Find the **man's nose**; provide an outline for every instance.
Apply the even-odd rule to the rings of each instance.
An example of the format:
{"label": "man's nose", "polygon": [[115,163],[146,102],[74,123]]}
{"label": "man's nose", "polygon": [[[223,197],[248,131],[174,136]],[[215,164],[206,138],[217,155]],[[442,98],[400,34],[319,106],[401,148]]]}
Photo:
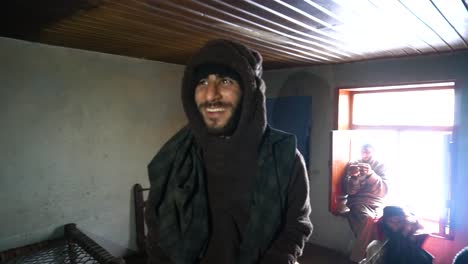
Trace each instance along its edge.
{"label": "man's nose", "polygon": [[206,99],[208,102],[213,101],[220,99],[221,95],[220,96],[219,88],[216,81],[210,81],[208,84],[206,95]]}

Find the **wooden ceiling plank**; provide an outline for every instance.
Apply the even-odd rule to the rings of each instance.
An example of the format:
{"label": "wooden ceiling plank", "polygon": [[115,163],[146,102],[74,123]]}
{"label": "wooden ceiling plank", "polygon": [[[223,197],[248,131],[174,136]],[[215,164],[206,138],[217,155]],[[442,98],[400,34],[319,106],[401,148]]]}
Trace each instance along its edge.
{"label": "wooden ceiling plank", "polygon": [[345,23],[344,22],[341,17],[336,14],[336,13],[331,10],[333,10],[332,6],[335,4],[330,0],[320,1],[304,0],[305,3],[311,6],[320,11],[328,16],[333,18],[341,23]]}
{"label": "wooden ceiling plank", "polygon": [[[102,27],[103,28],[113,27],[116,25],[109,24],[108,21],[99,21],[101,24],[98,25],[94,24],[94,27],[92,32],[89,32],[87,33],[88,35],[93,34],[98,34]],[[147,42],[154,43],[155,39],[153,38],[156,36],[152,35],[150,39],[141,40],[141,36],[146,36],[143,34],[138,35],[140,36],[134,37],[126,37],[126,41],[128,41],[130,39],[134,40],[137,38],[140,42],[149,43]],[[83,17],[86,17],[88,13],[83,13],[86,14],[80,17],[78,15],[78,19],[75,19],[75,22],[78,23],[82,23],[81,20],[87,20]],[[122,32],[118,31],[116,32],[108,32],[104,34],[118,35],[122,35]],[[139,31],[136,31],[130,28],[129,30],[127,27],[127,31],[131,31],[133,33]],[[159,39],[156,39],[156,41],[160,41],[162,39],[160,38],[165,36],[166,35],[162,34]],[[97,14],[98,19],[100,17],[99,15],[101,14]],[[118,27],[120,27],[123,25],[119,25],[117,24]],[[89,19],[93,19],[95,17],[93,17]],[[90,21],[87,21],[87,23],[90,23]],[[141,43],[137,43],[140,45],[141,45]],[[180,50],[182,51],[183,49],[181,48]],[[96,21],[92,22],[95,23],[96,23]]]}
{"label": "wooden ceiling plank", "polygon": [[[102,23],[97,20],[93,17],[94,20],[90,21],[80,20],[79,22],[75,22],[69,21],[65,23],[55,25],[52,29],[62,29],[70,32],[84,30],[87,32],[88,36],[101,36],[105,38],[113,39],[117,41],[138,41],[141,43],[150,43],[154,42],[154,38],[146,36],[139,34],[135,34],[132,32],[115,29],[113,27],[109,27],[109,24]],[[161,36],[165,36],[162,33]]]}
{"label": "wooden ceiling plank", "polygon": [[[333,40],[339,43],[341,42],[341,40],[327,33],[317,29],[316,27],[311,26],[296,19],[294,15],[289,16],[282,13],[276,10],[271,6],[274,2],[278,3],[284,7],[290,8],[294,11],[298,11],[296,8],[284,2],[276,0],[272,1],[270,0],[261,2],[263,1],[255,0],[257,1],[249,0],[243,0],[246,2],[256,7],[264,10],[268,12],[285,20],[301,26],[302,27],[324,37],[329,38],[321,40],[327,43],[333,45],[335,44],[329,40]],[[320,24],[325,24],[327,28],[331,26],[330,25],[314,17],[313,21],[320,21]]]}
{"label": "wooden ceiling plank", "polygon": [[[119,8],[112,11],[118,13],[119,17],[123,17],[128,20],[139,19],[137,20],[145,21],[145,29],[157,28],[158,31],[163,28],[169,33],[166,35],[171,35],[170,32],[178,32],[181,39],[186,39],[190,38],[191,41],[183,43],[184,47],[191,43],[194,49],[201,46],[206,41],[206,37],[199,35],[201,34],[193,35],[194,30],[188,27],[187,28],[187,24],[181,24],[179,20],[165,17],[159,14],[152,12],[146,12],[136,7],[129,6],[124,4],[120,4]],[[200,27],[196,29],[204,29]],[[138,18],[134,17],[138,15]],[[117,16],[114,17],[117,19]]]}
{"label": "wooden ceiling plank", "polygon": [[[323,25],[321,26],[327,28],[331,28],[334,26],[333,25],[319,18],[314,14],[315,15],[310,14],[295,6],[285,2],[281,0],[272,0],[279,4],[313,21],[318,24]],[[329,36],[326,32],[322,32],[318,27],[313,29],[317,30],[328,37],[334,38],[333,36]],[[304,24],[305,26],[309,26],[308,24]],[[298,3],[299,2],[294,3],[297,5]],[[340,41],[339,37],[337,40]]]}
{"label": "wooden ceiling plank", "polygon": [[[246,39],[245,36],[238,32],[233,30],[225,29],[232,33],[228,36],[222,34],[219,38],[224,37],[233,38],[248,44],[252,47],[258,49],[262,54],[267,54],[267,52],[272,52],[276,57],[281,56],[280,54],[286,54],[290,55],[289,58],[291,61],[291,56],[301,59],[300,61],[304,61],[304,58],[306,61],[323,62],[320,60],[318,60],[314,57],[309,57],[314,55],[297,49],[294,49],[280,45],[276,43],[268,42],[261,40],[251,40],[250,37]],[[198,23],[202,23],[202,27],[197,30],[208,31],[211,35],[214,31],[209,28],[215,29],[215,32],[220,30],[211,23],[205,23],[197,20]],[[193,19],[190,19],[190,17],[184,17],[192,21],[188,22],[186,26],[193,26]],[[258,45],[259,41],[265,43],[265,45]],[[177,14],[169,14],[169,17],[173,17]],[[298,54],[299,52],[307,56],[305,56]],[[176,21],[180,23],[181,20],[177,19]],[[286,51],[285,49],[291,50],[293,52]]]}
{"label": "wooden ceiling plank", "polygon": [[137,40],[143,43],[147,43],[151,45],[156,40],[160,40],[168,35],[163,32],[156,31],[150,36],[145,34],[141,34],[135,35],[135,30],[132,28],[127,28],[126,32],[119,29],[114,29],[115,25],[109,24],[109,21],[102,21],[98,18],[94,17],[88,17],[84,15],[78,20],[70,20],[66,22],[54,25],[55,26],[47,29],[63,30],[68,31],[70,35],[76,30],[82,29],[86,29],[89,36],[93,35],[97,35],[102,37],[113,38],[117,41],[122,40],[133,41]]}
{"label": "wooden ceiling plank", "polygon": [[435,7],[464,43],[464,47],[468,47],[468,28],[467,15],[467,11],[464,7],[463,3],[460,1],[435,0],[434,0],[431,0],[431,2]]}
{"label": "wooden ceiling plank", "polygon": [[[214,24],[201,21],[195,21],[189,17],[185,16],[186,17],[178,17],[177,18],[178,14],[172,13],[169,11],[165,10],[163,11],[167,13],[167,17],[165,19],[171,20],[175,23],[183,23],[187,27],[196,27],[197,32],[206,32],[211,35],[216,32],[220,30],[212,25]],[[234,31],[231,31],[229,37],[225,35],[219,35],[219,38],[225,37],[233,38],[232,34],[240,36],[235,38],[240,41],[252,43],[258,47],[258,40],[252,41],[246,40],[245,37],[238,32]],[[261,45],[259,50],[263,50],[263,53],[265,53],[265,48],[270,49],[274,49],[276,56],[282,56],[278,54],[283,54],[285,50],[281,50],[276,48],[270,47],[272,45],[277,45],[274,43],[265,43],[269,45],[269,46],[262,45]],[[287,53],[292,56],[301,58],[302,61],[306,60],[307,61],[318,61],[317,59],[309,57],[302,56],[296,53],[299,50],[295,50],[294,49],[295,53]],[[183,22],[183,19],[187,19],[191,22]],[[195,23],[203,24],[203,26],[194,25]],[[216,29],[215,31],[208,29],[210,28]],[[289,56],[284,58],[293,59]],[[206,40],[210,39],[208,36]],[[152,13],[156,16],[157,14]]]}
{"label": "wooden ceiling plank", "polygon": [[[246,29],[245,32],[240,32],[237,30],[233,30],[241,27],[236,24],[232,22],[220,19],[217,17],[204,14],[203,18],[208,18],[220,24],[218,26],[227,25],[222,27],[223,30],[230,30],[231,32],[235,31],[244,35],[245,36],[253,37],[257,39],[257,40],[261,40],[267,42],[271,44],[276,44],[281,46],[284,48],[288,48],[288,44],[289,45],[297,47],[301,47],[293,42],[289,42],[281,45],[280,43],[273,40],[269,40],[261,38],[262,37],[258,38],[258,36],[263,36],[260,34],[256,36],[246,33],[248,33]],[[330,61],[331,58],[324,57],[316,53],[321,53],[316,50],[310,47],[306,47],[307,51],[308,50],[314,51],[315,53],[309,53],[309,56],[313,56],[317,59],[324,61]],[[243,20],[250,23],[254,23],[255,22],[248,21],[242,18],[229,14],[231,16],[238,19]],[[204,4],[197,1],[192,1],[202,5]],[[173,6],[179,8],[185,8],[180,6]],[[334,57],[334,55],[326,54],[329,56]],[[190,12],[194,10],[187,10],[186,11]],[[302,54],[306,51],[301,51]]]}
{"label": "wooden ceiling plank", "polygon": [[[445,51],[449,51],[450,49],[437,34],[436,34],[426,25],[400,2],[398,1],[376,0],[368,0],[372,3],[379,9],[381,14],[386,17],[387,20],[391,20],[398,23],[394,23],[396,28],[401,32],[403,36],[415,36],[429,45],[436,52]],[[396,17],[400,18],[396,21],[394,20],[395,16]]]}
{"label": "wooden ceiling plank", "polygon": [[[125,18],[114,15],[113,12],[116,10],[112,10],[109,13],[108,10],[103,9],[100,11],[107,11],[92,15],[84,14],[77,20],[74,22],[78,24],[82,23],[94,23],[95,30],[99,30],[102,28],[115,28],[118,30],[110,33],[119,35],[122,31],[123,32],[135,34],[135,33],[139,35],[136,37],[142,36],[147,37],[149,41],[154,41],[154,36],[157,35],[162,36],[169,35],[165,33],[170,33],[170,31],[160,32],[152,30],[152,27],[144,28],[141,33],[136,29],[140,28],[140,24],[134,29],[135,23],[129,20],[125,21],[119,21]],[[186,33],[178,32],[177,36],[178,35],[185,38],[189,37],[189,31],[186,31]],[[202,45],[202,41],[198,44]],[[74,20],[70,20],[69,23]],[[107,18],[111,18],[110,20]],[[80,26],[76,25],[74,26]]]}
{"label": "wooden ceiling plank", "polygon": [[[106,14],[106,19],[101,19],[101,17],[84,15],[79,23],[87,22],[88,23],[94,23],[100,25],[99,29],[104,28],[110,28],[111,30],[107,32],[118,34],[122,33],[133,36],[137,37],[144,37],[148,41],[153,41],[155,36],[163,36],[173,32],[161,27],[156,26],[154,27],[149,27],[142,23],[136,23],[135,21],[124,18],[110,14]],[[174,36],[183,37],[187,37],[188,33],[183,33],[182,31],[178,31]]]}
{"label": "wooden ceiling plank", "polygon": [[[255,39],[256,42],[260,41],[261,42],[267,43],[269,45],[275,45],[280,47],[284,50],[285,49],[290,49],[292,48],[286,46],[271,42],[268,42],[262,39]],[[204,22],[202,21],[197,21],[195,22],[201,23],[205,26],[219,30],[218,26],[217,28],[213,23]],[[312,57],[310,58],[309,56],[309,60],[316,61],[325,61],[316,55],[311,53],[307,54]],[[242,35],[243,39],[242,37],[240,40],[244,40],[246,36],[241,34],[240,32],[233,30],[229,30],[229,28],[222,28],[227,31],[228,31],[237,35]],[[297,52],[304,53],[304,51],[293,49],[295,53],[287,53],[293,56],[302,57],[304,57],[296,53]],[[219,22],[224,23],[224,21],[221,21],[216,18],[209,16],[204,15],[203,17],[211,18],[215,21]],[[175,13],[170,13],[170,11],[164,10],[159,10],[159,12],[167,12],[172,16],[177,16],[177,14]],[[194,12],[196,11],[190,10],[185,10],[188,12]],[[176,6],[176,8],[184,8],[182,7]],[[228,37],[231,35],[227,35],[224,37]],[[191,25],[195,21],[192,21]],[[251,38],[253,37],[249,36],[247,37]],[[147,3],[143,3],[141,4],[145,4]],[[269,46],[264,46],[267,47]]]}
{"label": "wooden ceiling plank", "polygon": [[133,39],[126,39],[123,42],[122,39],[116,36],[108,36],[104,37],[97,35],[92,35],[93,29],[79,28],[81,29],[73,29],[67,33],[70,34],[63,34],[63,31],[59,31],[62,29],[49,29],[43,33],[46,34],[54,34],[46,37],[54,37],[58,35],[61,37],[72,38],[76,41],[84,43],[93,43],[93,45],[100,46],[104,45],[107,47],[111,47],[128,48],[129,44],[137,48],[144,47],[152,48],[155,52],[159,52],[162,54],[167,53],[173,50],[180,52],[186,53],[185,47],[180,47],[174,46],[171,40],[159,39],[157,47],[146,42],[141,42],[137,40]]}
{"label": "wooden ceiling plank", "polygon": [[[199,27],[197,28],[198,32],[202,31],[206,31],[208,34],[208,30],[207,32],[206,28],[202,27]],[[191,23],[184,24],[184,26],[183,27],[187,29],[187,26],[193,26],[193,22]],[[175,18],[174,22],[180,23],[180,20],[176,20]],[[193,30],[188,29],[188,33],[189,32],[193,33]],[[305,59],[310,60],[310,58],[306,57],[304,57]],[[275,49],[275,51],[277,51],[276,52],[281,50]],[[173,25],[177,24],[175,23],[171,24]],[[209,33],[212,33],[212,31],[209,31]],[[203,45],[202,44],[198,45],[199,46]],[[153,12],[152,15],[154,14]],[[166,19],[165,17],[164,19]],[[206,41],[206,38],[205,39]]]}
{"label": "wooden ceiling plank", "polygon": [[[241,8],[229,4],[224,1],[220,0],[212,0],[227,7],[262,21],[268,23],[275,25],[275,26],[302,36],[307,38],[314,39],[311,35],[306,33],[284,25],[279,23],[260,16]],[[342,51],[330,45],[324,45],[319,42],[315,41],[308,41],[307,44],[311,45],[316,46],[324,50],[327,50],[338,55],[345,56],[343,57],[359,56],[359,54],[355,53],[351,50],[347,49],[346,51]]]}
{"label": "wooden ceiling plank", "polygon": [[[34,13],[50,22],[36,25],[37,31],[31,40],[49,44],[126,56],[149,59],[170,63],[185,64],[191,55],[207,41],[216,38],[225,38],[240,41],[260,51],[264,59],[264,68],[269,69],[345,62],[379,58],[396,58],[410,55],[468,49],[468,27],[466,10],[460,0],[296,0],[106,0],[78,0],[83,1],[100,1],[91,8],[79,9],[60,19],[47,19],[54,14],[47,5],[36,5]],[[11,17],[28,17],[19,15],[21,10],[11,8],[1,14],[10,13]],[[25,34],[17,33],[19,39],[25,38]],[[16,30],[24,30],[21,26]]]}
{"label": "wooden ceiling plank", "polygon": [[[119,4],[124,9],[120,9],[112,10],[115,12],[129,20],[137,20],[144,21],[147,28],[156,27],[160,30],[164,28],[168,32],[185,32],[184,34],[185,38],[187,34],[190,33],[194,39],[204,40],[205,38],[198,37],[192,30],[186,27],[187,24],[183,25],[184,24],[179,23],[179,20],[173,19],[168,19],[168,17],[154,12],[147,12],[141,8],[135,7],[130,6],[125,4]],[[195,45],[196,48],[199,45]]]}
{"label": "wooden ceiling plank", "polygon": [[[335,29],[338,27],[342,27],[345,23],[349,23],[351,17],[351,20],[357,20],[357,16],[361,20],[368,20],[367,23],[370,24],[375,24],[375,22],[368,18],[367,19],[365,14],[357,14],[354,9],[347,10],[346,15],[343,14],[343,10],[340,6],[340,3],[337,1],[323,0],[304,0],[304,3],[308,4],[313,7],[319,10],[325,14],[333,18],[339,22],[335,27],[330,28],[331,32],[335,31],[335,34],[343,34]],[[410,45],[407,47],[399,47],[388,50],[392,55],[399,56],[403,54],[407,55],[410,54],[419,54],[422,52],[415,48]],[[357,1],[353,2],[346,1],[351,5]],[[369,5],[368,2],[363,2],[367,5]],[[375,9],[375,6],[372,7]],[[357,58],[356,56],[353,57]]]}
{"label": "wooden ceiling plank", "polygon": [[[200,27],[197,29],[201,30],[206,31],[206,28]],[[176,23],[180,23],[180,20],[175,19],[173,22]],[[193,20],[192,23],[189,23],[184,26],[188,26],[186,25],[191,26],[193,27]],[[174,19],[174,16],[172,15],[170,15],[171,18],[169,19]],[[153,15],[157,15],[158,14],[152,13],[149,14]],[[310,58],[306,59],[309,61],[310,61]],[[212,32],[213,31],[208,32],[211,34]],[[207,37],[206,41],[208,39]],[[168,18],[163,18],[166,19]],[[290,57],[289,59],[291,59]],[[186,44],[186,41],[185,42]]]}
{"label": "wooden ceiling plank", "polygon": [[[42,34],[46,33],[50,33],[54,32],[63,36],[78,36],[85,41],[88,39],[93,40],[91,39],[102,41],[106,45],[113,45],[116,43],[128,43],[134,45],[152,45],[146,39],[129,37],[122,34],[121,35],[115,34],[96,34],[96,30],[97,28],[90,25],[83,25],[78,28],[70,24],[67,25],[60,25],[56,27],[52,28],[45,29]],[[44,34],[43,40],[46,40]],[[183,50],[182,46],[180,49]]]}
{"label": "wooden ceiling plank", "polygon": [[[412,47],[414,47],[421,50],[425,53],[432,53],[440,51],[435,46],[441,46],[433,43],[435,35],[424,25],[413,15],[400,3],[396,2],[390,3],[381,1],[375,5],[380,10],[380,14],[384,15],[387,10],[393,10],[392,15],[386,17],[389,20],[393,20],[393,17],[399,17],[398,23],[394,26],[401,32],[405,34],[401,34],[407,36],[411,35],[411,37],[416,36],[416,39],[407,40],[407,44]],[[368,1],[375,2],[376,0],[372,1],[370,0]],[[382,5],[383,2],[386,5]]]}
{"label": "wooden ceiling plank", "polygon": [[466,45],[451,25],[447,21],[441,13],[433,3],[433,2],[424,0],[424,1],[419,0],[417,1],[414,0],[410,1],[404,0],[398,0],[407,10],[421,21],[425,25],[439,37],[451,50],[463,48],[467,47]]}
{"label": "wooden ceiling plank", "polygon": [[[141,49],[145,47],[145,43],[120,42],[120,43],[116,41],[114,42],[107,43],[108,39],[99,38],[98,36],[92,36],[86,35],[86,38],[79,34],[80,33],[63,35],[61,31],[57,31],[54,29],[43,32],[44,39],[42,43],[46,43],[54,45],[63,45],[64,41],[67,45],[67,47],[79,49],[89,50],[102,53],[106,53],[132,57],[143,58],[147,57]],[[132,45],[137,45],[138,49],[134,49],[139,52],[130,51]]]}
{"label": "wooden ceiling plank", "polygon": [[[107,23],[111,27],[115,27],[120,29],[124,29],[127,31],[140,36],[145,36],[153,40],[156,35],[160,36],[171,35],[174,37],[184,38],[191,37],[192,39],[191,43],[195,42],[201,45],[203,39],[199,37],[192,36],[190,31],[185,29],[174,24],[172,25],[177,27],[170,29],[157,23],[162,22],[153,20],[157,24],[151,24],[143,22],[144,18],[135,19],[135,17],[129,16],[127,17],[128,14],[121,10],[109,9],[105,10],[109,12],[102,12],[101,14],[105,16],[111,20],[101,20],[102,23]],[[90,17],[90,19],[97,18],[98,17]]]}
{"label": "wooden ceiling plank", "polygon": [[341,21],[346,21],[330,29],[330,34],[332,33],[338,35],[351,47],[357,52],[366,54],[365,58],[368,59],[380,57],[392,57],[395,55],[386,47],[389,46],[384,37],[382,37],[382,32],[376,28],[380,24],[374,15],[375,7],[370,4],[367,0],[356,0],[351,3],[350,1],[333,1],[337,6],[334,11],[336,15],[341,17]]}
{"label": "wooden ceiling plank", "polygon": [[[343,61],[344,59],[337,55],[321,50],[308,46],[302,45],[293,41],[284,42],[285,45],[289,45],[298,47],[312,51],[319,54],[314,55],[326,61],[335,60],[339,60]],[[257,23],[224,11],[219,9],[218,11],[226,14],[234,18],[242,21],[246,23],[251,24],[260,28],[263,30],[269,31],[287,38],[291,38],[303,41],[303,39],[296,37],[281,31],[276,30],[270,27],[265,26]],[[196,0],[192,0],[195,2],[200,4],[207,8],[213,8],[206,4]],[[232,26],[239,27],[236,23]],[[223,21],[218,20],[219,23]],[[260,36],[263,34],[257,34]],[[322,57],[326,55],[328,57]]]}
{"label": "wooden ceiling plank", "polygon": [[[371,45],[374,49],[383,51],[388,47],[392,47],[392,49],[401,48],[401,47],[409,49],[416,53],[431,52],[436,51],[426,43],[418,39],[401,39],[401,31],[397,31],[396,23],[385,20],[389,15],[385,13],[385,10],[380,9],[374,4],[366,0],[357,0],[353,1],[343,0],[334,0],[332,1],[341,8],[335,8],[337,15],[341,16],[344,23],[338,27],[340,27],[340,34],[349,34],[349,31],[356,31],[356,37],[358,40],[362,38]],[[377,56],[386,56],[384,52],[377,52]],[[384,45],[377,44],[384,41]],[[372,42],[377,40],[376,44],[372,44]],[[368,51],[365,53],[371,55]]]}
{"label": "wooden ceiling plank", "polygon": [[[231,32],[235,32],[231,29],[236,26],[236,24],[229,21],[224,20],[220,19],[217,17],[211,16],[204,13],[202,17],[210,19],[220,24],[221,27],[223,24],[230,25],[232,26],[229,29],[228,26],[221,28],[224,30],[231,30]],[[182,6],[176,5],[172,3],[166,2],[164,3],[166,4],[170,4],[175,8],[183,9],[187,12],[191,12],[196,15],[196,11],[192,9],[188,9]],[[322,60],[329,61],[329,59],[327,59],[313,53],[309,53],[310,56],[314,56],[317,59]],[[260,38],[259,40],[272,44],[275,44],[275,42],[267,41],[264,40]],[[283,45],[279,45],[281,46],[288,49],[289,47]],[[212,22],[208,25],[213,26]],[[244,38],[247,34],[243,34]],[[241,33],[242,35],[242,32],[237,32],[238,34]],[[301,51],[302,54],[305,51]],[[253,36],[248,36],[251,37]]]}
{"label": "wooden ceiling plank", "polygon": [[[342,43],[337,42],[336,40],[334,41],[321,37],[310,34],[309,33],[309,38],[312,38],[317,40],[339,48],[348,52],[355,53],[357,53],[349,49]],[[314,45],[314,42],[307,40],[279,31],[257,24],[254,25],[266,30],[271,31],[274,33],[279,34],[292,39]],[[246,0],[249,4],[250,3],[259,8],[261,8],[265,10],[270,12],[275,15],[280,15],[280,13],[273,10],[267,7],[261,5],[254,1]],[[281,18],[286,19],[291,22],[299,22],[295,24],[304,25],[302,22],[302,24],[298,21],[293,19],[286,16],[280,16]],[[311,30],[315,32],[322,32],[318,30],[312,30],[314,28],[312,27],[307,26],[307,29]]]}
{"label": "wooden ceiling plank", "polygon": [[[188,55],[182,50],[171,50],[169,46],[165,48],[161,46],[160,49],[164,49],[166,51],[164,53],[158,52],[155,53],[154,47],[149,47],[140,45],[136,47],[129,46],[123,47],[125,46],[113,47],[110,49],[106,46],[106,53],[135,58],[151,60],[168,63],[184,65],[186,61]],[[102,50],[96,48],[100,46],[93,46],[85,50],[89,50],[102,53]],[[72,36],[67,36],[67,42],[74,43],[80,40],[73,39]],[[82,45],[75,48],[83,49]]]}

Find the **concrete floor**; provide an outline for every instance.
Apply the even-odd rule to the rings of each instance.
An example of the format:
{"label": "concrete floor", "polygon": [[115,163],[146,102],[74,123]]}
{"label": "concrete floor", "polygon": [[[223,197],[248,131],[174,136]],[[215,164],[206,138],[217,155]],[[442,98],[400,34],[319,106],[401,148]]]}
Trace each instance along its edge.
{"label": "concrete floor", "polygon": [[[326,248],[308,243],[307,243],[302,256],[298,260],[299,264],[349,264],[347,257],[342,254]],[[132,256],[125,259],[127,264],[146,264],[146,257]]]}
{"label": "concrete floor", "polygon": [[303,254],[298,260],[299,264],[344,264],[348,263],[348,257],[338,252],[316,245],[308,243],[305,247]]}

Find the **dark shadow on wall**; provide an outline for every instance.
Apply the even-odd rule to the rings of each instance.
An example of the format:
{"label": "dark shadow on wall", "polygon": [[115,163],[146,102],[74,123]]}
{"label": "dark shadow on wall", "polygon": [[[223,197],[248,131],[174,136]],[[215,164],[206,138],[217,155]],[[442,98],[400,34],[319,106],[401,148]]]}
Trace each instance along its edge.
{"label": "dark shadow on wall", "polygon": [[[330,85],[326,80],[319,76],[315,74],[308,72],[304,71],[300,71],[291,74],[285,81],[281,87],[278,93],[278,97],[289,96],[312,96],[315,98],[320,98],[322,94],[324,96],[329,94],[330,89]],[[313,104],[318,103],[317,99],[313,99]]]}
{"label": "dark shadow on wall", "polygon": [[[298,71],[290,74],[281,86],[276,98],[272,98],[280,103],[273,107],[271,105],[268,110],[269,120],[273,120],[273,126],[282,130],[293,133],[297,132],[299,149],[305,157],[308,169],[311,175],[319,175],[321,171],[325,171],[327,165],[323,165],[328,159],[330,151],[328,143],[330,139],[329,131],[333,129],[333,117],[330,115],[336,111],[333,106],[332,91],[327,80],[315,74],[304,71]],[[285,102],[282,105],[281,101],[289,102],[294,107],[288,108]],[[287,128],[289,124],[297,124],[291,129]],[[278,113],[283,111],[288,112],[282,116]],[[282,119],[279,122],[276,120],[279,115]],[[318,156],[327,158],[316,158]],[[298,105],[293,105],[295,101]]]}

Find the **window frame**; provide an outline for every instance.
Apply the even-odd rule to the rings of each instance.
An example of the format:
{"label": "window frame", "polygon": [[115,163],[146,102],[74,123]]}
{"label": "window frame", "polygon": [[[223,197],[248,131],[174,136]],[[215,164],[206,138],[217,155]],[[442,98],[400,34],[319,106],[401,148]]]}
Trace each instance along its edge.
{"label": "window frame", "polygon": [[[451,80],[442,82],[420,83],[411,83],[414,87],[407,88],[408,84],[383,86],[379,87],[363,87],[351,88],[337,87],[335,95],[335,109],[333,127],[334,130],[391,130],[399,132],[404,130],[441,131],[451,132],[452,141],[450,143],[450,147],[449,176],[447,177],[448,185],[448,193],[446,209],[446,214],[438,220],[439,226],[439,232],[430,234],[431,236],[454,240],[455,233],[453,219],[453,213],[454,204],[453,195],[455,171],[456,166],[455,161],[455,145],[454,143],[457,129],[455,123],[451,126],[421,126],[417,125],[413,126],[403,125],[380,125],[376,126],[370,125],[357,125],[353,124],[353,111],[354,95],[366,93],[399,92],[439,90],[449,89],[454,91],[454,98],[456,94],[456,82]],[[340,215],[335,210],[335,206],[332,200],[343,195],[339,193],[333,193],[341,191],[341,188],[336,188],[330,186],[330,211],[336,215]],[[341,98],[347,98],[347,109],[340,109],[340,102]],[[332,164],[333,158],[333,139],[330,143],[330,152],[332,157],[330,157],[330,169],[335,165]],[[335,184],[336,179],[332,179],[333,175],[330,175],[330,185]],[[340,123],[340,113],[346,120]],[[343,114],[339,110],[344,110],[348,112]],[[436,220],[427,220],[424,221],[436,222]]]}

